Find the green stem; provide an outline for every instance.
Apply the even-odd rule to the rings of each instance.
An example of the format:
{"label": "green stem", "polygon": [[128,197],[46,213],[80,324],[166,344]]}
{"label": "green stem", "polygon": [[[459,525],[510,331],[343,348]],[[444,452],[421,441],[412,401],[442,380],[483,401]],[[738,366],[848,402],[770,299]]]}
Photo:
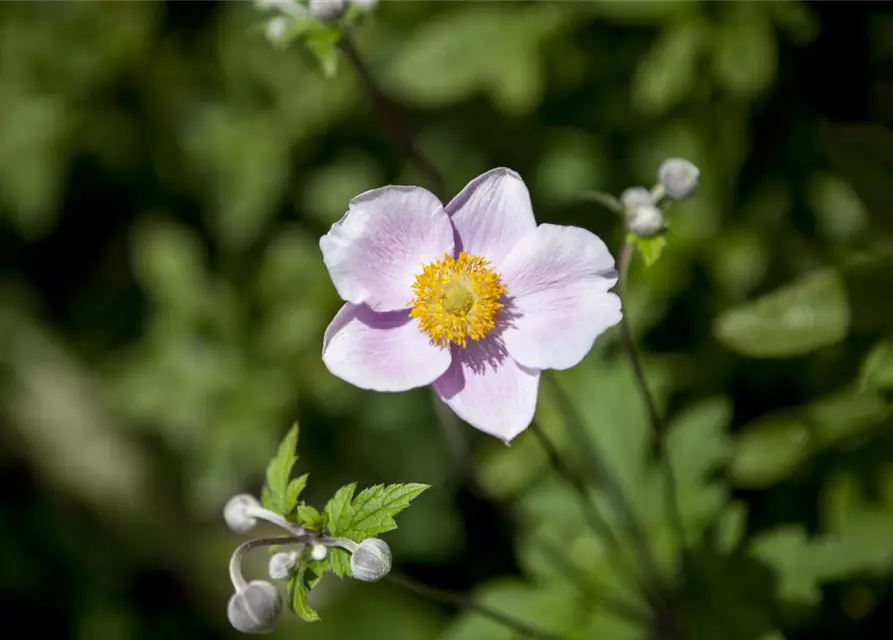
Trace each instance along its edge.
{"label": "green stem", "polygon": [[590,439],[584,422],[574,408],[569,398],[559,384],[550,376],[543,374],[542,378],[549,387],[563,416],[565,424],[577,450],[586,457],[590,473],[594,481],[601,483],[614,511],[624,522],[625,531],[636,551],[636,555],[646,574],[648,584],[653,587],[645,592],[652,604],[658,605],[664,598],[664,590],[663,579],[655,558],[648,544],[646,536],[637,521],[631,506],[598,449]]}
{"label": "green stem", "polygon": [[679,547],[684,552],[686,546],[684,530],[676,492],[676,481],[666,444],[666,426],[656,407],[656,403],[649,389],[640,357],[632,332],[625,303],[629,268],[636,246],[634,241],[628,239],[623,246],[618,262],[619,266],[618,294],[621,298],[623,309],[621,324],[622,341],[632,364],[634,375],[644,400],[652,427],[654,444],[660,459],[664,477],[665,492],[669,514]]}
{"label": "green stem", "polygon": [[499,611],[477,602],[465,595],[451,591],[429,586],[402,575],[390,574],[387,579],[406,589],[430,600],[453,606],[463,610],[475,612],[524,636],[538,640],[559,640],[558,636],[533,628],[526,623]]}
{"label": "green stem", "polygon": [[408,159],[412,161],[431,186],[436,194],[443,199],[444,179],[432,161],[421,151],[408,127],[400,116],[393,102],[383,91],[365,63],[353,40],[351,33],[346,29],[339,46],[354,69],[365,93],[379,117],[386,125]]}
{"label": "green stem", "polygon": [[[611,528],[608,522],[595,506],[587,490],[585,480],[568,465],[556,446],[542,428],[538,422],[534,421],[530,426],[530,430],[538,440],[547,456],[550,466],[573,490],[580,508],[589,526],[595,534],[603,540],[613,552],[608,554],[607,559],[619,577],[624,575],[627,568],[622,563],[620,549],[622,548],[618,539]],[[645,589],[646,595],[649,590]]]}

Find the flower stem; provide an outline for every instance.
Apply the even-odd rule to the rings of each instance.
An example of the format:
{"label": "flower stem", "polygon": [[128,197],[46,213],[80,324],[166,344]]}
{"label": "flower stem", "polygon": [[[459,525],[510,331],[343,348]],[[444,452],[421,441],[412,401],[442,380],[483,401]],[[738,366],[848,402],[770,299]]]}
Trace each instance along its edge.
{"label": "flower stem", "polygon": [[664,476],[665,493],[669,515],[679,548],[685,551],[686,547],[685,534],[677,497],[675,477],[666,444],[666,426],[657,409],[656,404],[647,384],[644,371],[625,308],[626,294],[629,267],[636,248],[635,241],[627,240],[624,244],[619,257],[619,278],[618,291],[624,310],[621,319],[621,331],[623,343],[632,365],[635,377],[645,402],[653,433],[653,442],[659,457]]}
{"label": "flower stem", "polygon": [[305,544],[307,541],[298,537],[292,536],[284,536],[282,537],[256,538],[244,542],[236,548],[231,557],[229,565],[229,572],[232,584],[237,591],[245,588],[248,583],[244,578],[241,569],[241,562],[245,555],[250,551],[258,547],[279,545],[296,544]]}
{"label": "flower stem", "polygon": [[404,575],[390,574],[387,579],[416,594],[436,602],[447,604],[465,610],[475,612],[524,636],[538,640],[558,640],[558,636],[535,629],[526,623],[511,616],[476,602],[467,596],[459,593],[422,584]]}
{"label": "flower stem", "polygon": [[356,73],[364,92],[380,118],[389,129],[392,135],[401,147],[404,153],[415,165],[432,187],[434,193],[443,199],[444,179],[431,160],[426,157],[417,145],[411,132],[399,115],[393,102],[383,91],[366,65],[354,42],[350,30],[346,29],[339,45]]}
{"label": "flower stem", "polygon": [[[530,427],[531,432],[535,435],[546,454],[550,465],[556,473],[564,479],[573,490],[587,523],[594,533],[605,541],[613,550],[619,550],[621,546],[619,540],[612,530],[609,524],[596,507],[587,491],[585,481],[568,465],[556,446],[542,428],[538,422],[534,421]],[[620,565],[620,553],[611,553],[606,557],[619,575],[624,575],[626,567]]]}
{"label": "flower stem", "polygon": [[660,570],[648,544],[643,531],[637,521],[633,511],[618,483],[611,473],[605,461],[587,433],[586,426],[562,388],[551,376],[543,375],[542,378],[549,387],[563,416],[565,425],[577,449],[584,454],[587,459],[589,470],[593,480],[602,484],[616,514],[623,520],[625,530],[636,551],[636,556],[640,563],[651,588],[646,590],[646,595],[653,604],[658,604],[663,598],[664,585]]}

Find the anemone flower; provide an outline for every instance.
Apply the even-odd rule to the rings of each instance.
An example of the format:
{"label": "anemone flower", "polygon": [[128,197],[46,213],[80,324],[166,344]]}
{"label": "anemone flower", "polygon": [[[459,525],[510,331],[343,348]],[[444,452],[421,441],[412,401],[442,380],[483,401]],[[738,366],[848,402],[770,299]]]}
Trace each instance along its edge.
{"label": "anemone flower", "polygon": [[323,258],[337,292],[345,303],[325,331],[322,358],[330,372],[357,387],[392,393],[432,384],[438,397],[467,423],[508,443],[533,422],[540,372],[545,369],[567,369],[581,362],[598,336],[621,320],[620,298],[609,291],[618,281],[614,260],[604,242],[590,231],[578,227],[536,223],[528,191],[518,173],[500,167],[475,178],[445,208],[435,195],[420,187],[390,186],[365,192],[351,200],[348,211],[320,240]]}

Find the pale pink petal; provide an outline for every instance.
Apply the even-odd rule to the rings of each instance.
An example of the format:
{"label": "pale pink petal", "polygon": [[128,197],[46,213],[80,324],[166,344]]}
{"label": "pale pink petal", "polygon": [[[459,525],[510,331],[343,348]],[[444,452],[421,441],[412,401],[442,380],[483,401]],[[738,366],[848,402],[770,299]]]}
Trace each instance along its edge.
{"label": "pale pink petal", "polygon": [[454,357],[452,365],[434,384],[435,390],[441,399],[461,418],[477,429],[501,439],[508,443],[529,426],[533,419],[536,405],[540,371],[521,366],[509,356],[499,340],[491,338],[476,342],[472,342],[464,349],[453,346]]}
{"label": "pale pink petal", "polygon": [[456,252],[463,251],[488,259],[498,271],[504,259],[521,238],[535,230],[536,224],[528,190],[520,176],[508,168],[497,168],[484,173],[473,180],[445,207],[456,231]]}
{"label": "pale pink petal", "polygon": [[582,228],[544,224],[518,244],[506,259],[501,272],[508,299],[504,310],[507,324],[502,337],[510,355],[525,366],[541,369],[567,369],[579,363],[591,349],[596,338],[621,320],[621,306],[618,296],[608,291],[618,282],[614,260],[604,242],[594,234]]}
{"label": "pale pink petal", "polygon": [[352,200],[347,213],[319,240],[323,258],[335,286],[342,299],[357,304],[365,303],[375,311],[388,311],[406,308],[413,295],[411,287],[423,265],[453,252],[453,229],[440,201],[431,193],[419,187],[390,186],[363,193]]}
{"label": "pale pink petal", "polygon": [[415,319],[410,318],[407,311],[375,312],[365,305],[347,303],[338,312],[326,330],[324,337],[322,358],[329,371],[336,376],[358,387],[378,391],[402,391],[431,384],[446,371],[452,359],[450,350],[433,345],[428,336],[419,330]]}

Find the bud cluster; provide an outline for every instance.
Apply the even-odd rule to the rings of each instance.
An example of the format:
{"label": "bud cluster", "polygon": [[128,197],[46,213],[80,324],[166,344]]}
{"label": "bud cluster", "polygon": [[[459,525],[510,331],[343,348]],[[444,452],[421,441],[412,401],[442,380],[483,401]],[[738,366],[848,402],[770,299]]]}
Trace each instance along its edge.
{"label": "bud cluster", "polygon": [[699,183],[700,171],[692,162],[682,158],[669,158],[662,163],[658,170],[658,183],[650,190],[644,187],[632,187],[621,193],[620,202],[629,232],[641,237],[651,237],[663,232],[665,228],[663,212],[660,206],[663,201],[678,201],[691,197],[696,191]]}
{"label": "bud cluster", "polygon": [[358,543],[348,539],[331,537],[319,532],[310,531],[263,507],[255,497],[249,494],[237,494],[224,505],[223,516],[228,528],[237,533],[245,533],[252,529],[262,520],[277,526],[288,535],[283,537],[251,539],[241,544],[232,555],[230,562],[230,576],[235,592],[230,598],[227,613],[231,625],[238,631],[248,634],[264,634],[271,633],[281,612],[283,599],[279,589],[269,581],[263,580],[246,581],[242,573],[241,562],[246,553],[255,547],[295,545],[298,549],[291,551],[278,551],[269,558],[268,573],[271,580],[289,581],[304,562],[326,560],[330,547],[339,547],[351,553],[350,567],[353,577],[359,581],[372,582],[382,579],[390,572],[392,559],[388,545],[380,539],[370,538]]}
{"label": "bud cluster", "polygon": [[322,23],[336,23],[346,15],[349,8],[353,8],[358,13],[371,13],[378,4],[378,0],[254,0],[254,5],[259,11],[274,14],[266,24],[266,38],[274,45],[286,44],[287,36],[291,26],[297,22],[303,22],[316,20]]}

